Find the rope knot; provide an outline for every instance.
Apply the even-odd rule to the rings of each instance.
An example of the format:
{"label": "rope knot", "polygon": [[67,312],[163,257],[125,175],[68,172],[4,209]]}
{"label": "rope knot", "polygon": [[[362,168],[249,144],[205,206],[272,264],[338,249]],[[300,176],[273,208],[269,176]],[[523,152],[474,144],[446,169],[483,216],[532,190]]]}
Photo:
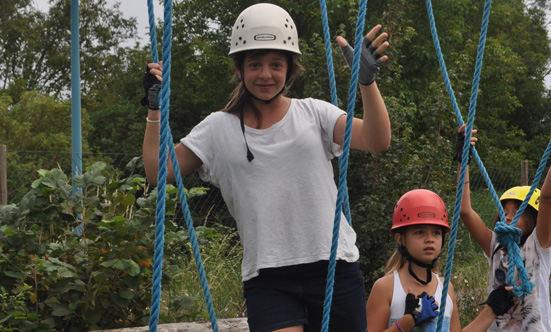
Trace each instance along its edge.
{"label": "rope knot", "polygon": [[496,234],[497,239],[503,246],[508,248],[510,244],[515,244],[518,246],[522,232],[519,228],[509,225],[502,221],[501,221],[496,224],[494,230]]}
{"label": "rope knot", "polygon": [[[503,221],[499,221],[494,229],[498,241],[506,248],[509,259],[509,268],[507,272],[507,284],[513,286],[513,290],[512,291],[516,297],[523,297],[531,292],[534,286],[527,275],[523,260],[519,249],[520,237],[522,233],[521,229],[507,224]],[[515,268],[518,272],[518,281],[515,282],[515,276],[514,274]]]}

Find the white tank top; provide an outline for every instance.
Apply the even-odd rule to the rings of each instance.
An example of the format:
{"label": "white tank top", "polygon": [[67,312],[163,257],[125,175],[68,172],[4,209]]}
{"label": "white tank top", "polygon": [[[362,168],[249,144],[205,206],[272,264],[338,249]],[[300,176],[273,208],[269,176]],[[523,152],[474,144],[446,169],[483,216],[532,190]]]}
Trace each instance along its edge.
{"label": "white tank top", "polygon": [[[389,319],[388,326],[389,328],[404,316],[406,293],[403,289],[398,272],[394,270],[394,286]],[[442,328],[442,332],[447,332],[449,329],[453,308],[453,304],[450,296],[447,294],[446,301],[446,305]],[[437,323],[437,317],[434,318],[414,328],[412,331],[419,332],[431,332],[436,331]],[[436,292],[435,294],[431,294],[437,303],[441,304],[441,295],[443,286],[441,281],[437,274],[433,273],[433,275],[438,282]]]}

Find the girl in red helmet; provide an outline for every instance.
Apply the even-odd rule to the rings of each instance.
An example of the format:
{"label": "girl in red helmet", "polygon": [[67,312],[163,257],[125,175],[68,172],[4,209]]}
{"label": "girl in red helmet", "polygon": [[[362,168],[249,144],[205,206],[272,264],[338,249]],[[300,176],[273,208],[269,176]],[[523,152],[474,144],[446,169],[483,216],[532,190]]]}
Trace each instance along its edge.
{"label": "girl in red helmet", "polygon": [[[503,331],[520,331],[551,332],[551,310],[549,286],[551,271],[551,172],[548,171],[540,192],[537,188],[533,193],[524,212],[518,220],[516,227],[522,230],[519,246],[527,274],[534,287],[531,293],[519,299],[514,308],[511,312],[497,318],[488,331],[494,332]],[[497,240],[496,233],[488,228],[482,219],[471,206],[468,165],[461,205],[460,216],[471,235],[480,246],[489,262],[489,277],[488,290],[492,291],[506,282],[509,258],[507,252]],[[506,223],[510,224],[529,191],[530,186],[519,186],[508,189],[500,198],[506,218]],[[459,162],[459,169],[461,165],[461,157],[463,149],[465,124],[458,129],[457,151],[455,159]],[[471,145],[475,145],[477,138],[471,136]],[[499,219],[499,215],[495,216],[494,225]],[[472,130],[473,135],[478,131]]]}
{"label": "girl in red helmet", "polygon": [[[285,92],[301,68],[297,61],[300,55],[297,27],[288,12],[275,4],[261,3],[246,8],[233,24],[229,55],[234,63],[237,86],[227,106],[222,110],[208,115],[175,147],[181,174],[186,175],[197,170],[202,179],[220,188],[227,207],[236,221],[243,249],[242,274],[250,332],[286,331],[290,332],[317,331],[321,329],[329,255],[331,248],[337,192],[331,160],[341,154],[346,124],[346,113],[328,102],[311,98],[300,99],[286,97]],[[378,71],[388,57],[382,54],[389,44],[380,25],[376,25],[363,39],[358,82],[363,104],[363,118],[353,118],[350,148],[366,151],[384,151],[389,147],[391,135],[389,116],[375,80]],[[354,230],[341,214],[334,288],[329,327],[329,331],[365,332],[365,300],[363,281],[357,262],[359,255]],[[143,151],[147,180],[152,183],[157,182],[159,141],[159,107],[157,99],[163,64],[150,63],[144,79],[145,101],[149,108]],[[348,63],[352,60],[352,49],[342,37],[336,39]],[[168,161],[167,182],[174,179],[172,164]],[[224,84],[213,79],[211,84]]]}
{"label": "girl in red helmet", "polygon": [[[442,280],[438,274],[437,262],[443,246],[445,233],[450,230],[445,204],[439,196],[431,191],[422,189],[418,189],[405,193],[395,205],[391,230],[399,247],[389,260],[385,269],[385,275],[374,283],[366,307],[368,332],[391,331],[397,332],[412,331],[436,331],[436,323],[443,285]],[[513,305],[512,298],[509,293],[510,287],[502,287],[490,294],[484,308],[476,319],[462,331],[486,331],[496,316],[504,313]],[[442,330],[456,332],[461,330],[456,301],[453,286],[449,284]]]}

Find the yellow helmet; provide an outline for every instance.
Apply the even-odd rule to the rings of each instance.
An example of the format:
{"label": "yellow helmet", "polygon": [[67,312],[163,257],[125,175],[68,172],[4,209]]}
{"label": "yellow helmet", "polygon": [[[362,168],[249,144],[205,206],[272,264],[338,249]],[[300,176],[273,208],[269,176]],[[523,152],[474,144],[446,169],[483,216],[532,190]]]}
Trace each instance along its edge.
{"label": "yellow helmet", "polygon": [[[508,189],[500,198],[501,203],[502,202],[509,199],[520,200],[522,203],[528,194],[531,187],[529,186],[518,186]],[[540,194],[540,190],[536,188],[533,193],[528,204],[533,207],[537,211],[539,211]]]}

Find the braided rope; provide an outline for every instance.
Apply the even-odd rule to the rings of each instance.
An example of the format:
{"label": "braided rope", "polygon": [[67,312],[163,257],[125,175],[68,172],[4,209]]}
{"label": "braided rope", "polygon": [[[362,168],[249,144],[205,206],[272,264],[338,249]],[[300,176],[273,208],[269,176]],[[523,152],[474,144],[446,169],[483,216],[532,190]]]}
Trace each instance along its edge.
{"label": "braided rope", "polygon": [[[467,163],[462,163],[459,177],[453,218],[448,246],[448,254],[446,262],[445,278],[442,293],[440,309],[437,321],[437,331],[441,331],[444,317],[447,296],[451,272],[453,265],[453,261],[460,209],[464,184],[464,180],[466,175]],[[491,0],[487,0],[485,4],[482,27],[477,52],[477,56],[475,70],[471,92],[471,98],[467,124],[465,130],[465,142],[470,142],[476,110],[476,102],[483,57],[491,4]],[[434,18],[431,0],[426,1],[427,8],[433,40],[437,53],[441,70],[445,81],[446,87],[459,123],[463,125],[461,114],[458,108],[445,66],[436,31]],[[468,143],[463,146],[462,156],[467,160],[470,148],[470,143]]]}
{"label": "braided rope", "polygon": [[[161,108],[161,121],[159,155],[159,168],[157,192],[156,231],[152,293],[152,301],[149,325],[149,331],[156,332],[159,316],[161,291],[162,263],[164,240],[164,224],[166,185],[167,154],[170,153],[179,195],[182,206],[194,257],[196,262],[211,324],[214,332],[219,331],[206,275],[200,254],[200,250],[191,215],[187,202],[185,190],[173,144],[169,143],[173,141],[168,121],[169,114],[170,78],[172,26],[172,0],[165,0],[164,9],[163,44],[163,64],[161,96],[159,101]],[[152,0],[148,0],[148,9],[152,55],[153,62],[158,62],[156,43],[156,35]]]}
{"label": "braided rope", "polygon": [[[513,285],[515,296],[523,296],[531,291],[533,286],[526,274],[518,246],[520,235],[519,230],[515,228],[513,223],[509,227],[503,222],[499,222],[495,229],[498,241],[508,247],[510,266],[514,266],[518,270],[521,282],[518,286],[514,281],[514,269],[508,269],[507,281],[509,285]],[[485,4],[475,70],[472,88],[468,121],[465,130],[465,141],[470,142],[476,107],[476,102],[480,75],[491,5],[491,0],[486,0]],[[457,228],[466,173],[467,163],[463,163],[460,169],[451,234],[448,246],[448,255],[446,265],[445,279],[442,294],[447,294],[453,261]],[[433,40],[437,52],[439,63],[451,102],[459,123],[463,126],[463,121],[449,80],[439,43],[434,21],[431,1],[427,0],[427,7]],[[465,143],[462,154],[463,160],[467,160],[470,150],[480,169],[483,177],[491,193],[492,198],[497,208],[501,220],[505,220],[503,208],[483,164],[475,148]],[[533,191],[539,182],[547,157],[545,157],[540,168],[532,186],[531,190],[514,218],[518,220],[530,198]],[[437,323],[437,331],[441,331],[446,302],[446,296],[442,296],[442,303]],[[551,149],[551,141],[545,154]]]}
{"label": "braided rope", "polygon": [[[320,0],[320,7],[322,15],[323,32],[324,38],[326,56],[328,75],[330,86],[331,98],[332,104],[338,107],[338,101],[335,76],[333,62],[332,51],[331,47],[332,43],[329,28],[327,12],[327,8],[325,0]],[[348,189],[343,194],[345,195],[343,201],[344,201],[343,206],[345,216],[351,226],[352,222],[350,208],[349,204]],[[339,165],[342,161],[342,154],[339,158]],[[347,185],[345,182],[345,188]]]}
{"label": "braided rope", "polygon": [[[355,44],[353,62],[348,101],[346,126],[343,147],[343,153],[339,159],[339,181],[337,201],[333,228],[332,243],[330,254],[325,297],[321,332],[328,331],[330,316],[330,311],[332,300],[338,243],[341,213],[342,213],[343,201],[348,198],[346,177],[347,173],[350,142],[352,129],[352,120],[354,116],[354,107],[356,98],[357,84],[359,69],[359,62],[361,53],[363,34],[363,28],[365,19],[367,0],[361,0],[359,6],[358,18],[356,28]],[[325,6],[321,5],[323,21],[327,24],[327,12]],[[324,31],[328,30],[324,25]],[[326,42],[329,39],[327,35]]]}

